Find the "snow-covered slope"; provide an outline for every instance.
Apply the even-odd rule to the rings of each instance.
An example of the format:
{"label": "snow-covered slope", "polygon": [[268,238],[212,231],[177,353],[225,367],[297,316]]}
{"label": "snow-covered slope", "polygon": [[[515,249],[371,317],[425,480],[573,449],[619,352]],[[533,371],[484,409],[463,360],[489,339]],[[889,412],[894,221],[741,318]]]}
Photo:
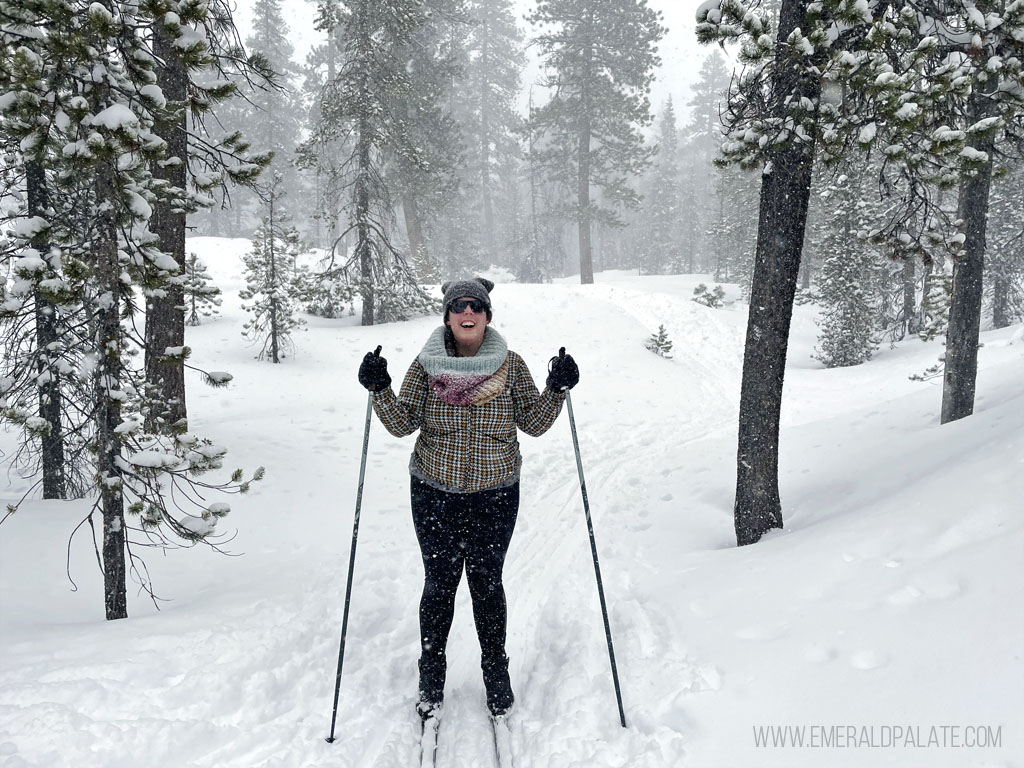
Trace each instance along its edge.
{"label": "snow-covered slope", "polygon": [[[1024,328],[984,333],[975,417],[939,427],[940,386],[906,379],[934,362],[940,347],[908,341],[855,369],[822,370],[810,359],[815,333],[812,314],[799,307],[791,342],[780,471],[787,528],[753,547],[735,548],[732,530],[736,411],[745,317],[743,304],[712,311],[688,300],[699,277],[649,278],[605,272],[595,285],[500,285],[493,291],[496,324],[542,382],[547,359],[563,344],[580,364],[583,378],[573,397],[629,728],[619,728],[569,428],[565,415],[542,439],[524,438],[523,502],[506,569],[510,609],[509,655],[517,700],[511,739],[523,768],[839,766],[1024,766],[1024,517]],[[228,391],[191,384],[191,429],[229,447],[231,466],[267,466],[267,476],[225,521],[236,534],[225,557],[201,548],[145,558],[164,602],[159,612],[140,595],[130,595],[131,620],[109,623],[102,620],[101,580],[87,536],[75,539],[69,558],[77,592],[65,576],[66,539],[88,504],[30,501],[0,528],[0,764],[7,768],[406,766],[414,763],[419,558],[408,512],[406,464],[413,440],[392,439],[375,420],[372,431],[336,744],[327,744],[366,395],[354,379],[361,354],[380,343],[398,381],[438,318],[360,329],[355,318],[310,321],[296,338],[297,354],[278,366],[258,361],[239,333],[242,242],[200,238],[190,241],[226,292],[222,317],[187,332],[197,365],[235,374]],[[487,766],[493,762],[468,595],[462,587],[450,649],[448,694],[438,765]],[[759,726],[803,726],[806,741],[830,739],[831,747],[758,747]],[[642,343],[662,323],[675,343],[672,360],[655,357]],[[0,502],[19,498],[27,483],[4,475]],[[993,735],[999,746],[951,746]],[[948,745],[926,746],[934,725],[936,735]],[[898,746],[869,746],[897,734]]]}

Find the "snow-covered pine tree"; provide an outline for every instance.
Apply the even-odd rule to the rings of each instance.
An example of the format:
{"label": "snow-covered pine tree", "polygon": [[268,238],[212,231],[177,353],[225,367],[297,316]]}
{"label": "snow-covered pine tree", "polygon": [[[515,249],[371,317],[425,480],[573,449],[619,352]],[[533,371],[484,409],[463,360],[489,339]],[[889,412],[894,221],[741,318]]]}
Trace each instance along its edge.
{"label": "snow-covered pine tree", "polygon": [[[326,86],[320,105],[320,119],[303,148],[303,161],[320,169],[325,186],[341,191],[336,198],[342,207],[331,216],[345,219],[332,244],[336,270],[356,286],[362,300],[361,321],[364,326],[383,320],[399,319],[433,306],[430,298],[417,283],[414,272],[393,239],[395,194],[387,185],[383,171],[385,158],[416,164],[421,152],[411,139],[405,106],[415,99],[404,53],[424,19],[422,5],[414,0],[356,0],[345,7],[321,0],[318,23],[343,45],[339,72]],[[329,158],[320,148],[344,140],[345,155]],[[345,252],[345,240],[351,234],[352,250]]]}
{"label": "snow-covered pine tree", "polygon": [[926,286],[925,294],[922,300],[922,323],[917,335],[924,341],[929,341],[945,334],[948,327],[949,318],[950,300],[952,289],[952,274],[944,270],[940,270],[931,274]]}
{"label": "snow-covered pine tree", "polygon": [[668,359],[672,358],[671,351],[674,343],[669,339],[667,331],[662,323],[660,324],[657,332],[652,334],[645,342],[645,348],[664,358]]}
{"label": "snow-covered pine tree", "polygon": [[[295,154],[303,129],[303,109],[298,90],[300,67],[293,61],[294,49],[289,37],[289,26],[282,10],[281,0],[255,0],[252,9],[252,31],[245,41],[246,50],[261,57],[273,73],[272,81],[260,83],[247,94],[244,101],[247,138],[256,148],[274,154],[264,177],[269,179],[275,173],[281,175],[283,188],[288,190],[293,199],[302,195],[303,180],[295,165]],[[234,195],[233,205],[240,205],[252,213],[253,218],[261,218],[261,212],[265,210],[265,191],[242,188]],[[312,223],[297,215],[294,220],[302,231],[312,231]]]}
{"label": "snow-covered pine tree", "polygon": [[1020,194],[1024,186],[1024,163],[1018,161],[1004,174],[993,180],[993,187],[989,223],[989,253],[986,261],[987,279],[986,295],[990,306],[992,328],[1001,328],[1024,320],[1024,195]]}
{"label": "snow-covered pine tree", "polygon": [[184,299],[186,303],[187,321],[189,325],[197,326],[201,323],[200,317],[212,317],[220,312],[217,308],[222,304],[221,289],[212,283],[212,279],[205,264],[199,259],[196,253],[191,252],[186,262],[184,288]]}
{"label": "snow-covered pine tree", "polygon": [[749,301],[754,262],[754,253],[757,236],[758,193],[760,180],[756,171],[744,170],[735,164],[716,168],[715,182],[716,196],[719,207],[716,223],[710,234],[716,256],[713,268],[715,279],[738,283],[744,299]]}
{"label": "snow-covered pine tree", "polygon": [[658,145],[640,218],[641,231],[639,261],[641,274],[661,274],[682,262],[682,254],[692,246],[684,241],[678,224],[683,211],[680,189],[679,146],[675,112],[671,98],[668,98],[658,122]]}
{"label": "snow-covered pine tree", "polygon": [[827,26],[818,15],[825,9],[818,2],[813,16],[808,0],[783,0],[777,30],[773,35],[774,19],[744,1],[724,0],[719,4],[705,3],[698,12],[698,38],[703,42],[741,39],[741,60],[750,67],[740,76],[739,86],[730,95],[727,129],[734,140],[722,146],[725,158],[739,160],[744,167],[763,167],[757,244],[741,385],[737,486],[734,509],[734,522],[738,545],[756,543],[766,531],[783,526],[777,476],[779,420],[788,335],[805,231],[818,122],[818,107],[822,85],[821,75],[828,58]]}
{"label": "snow-covered pine tree", "polygon": [[286,351],[294,351],[293,332],[305,326],[305,321],[297,314],[300,304],[308,293],[308,275],[299,270],[296,262],[301,250],[299,234],[282,204],[285,195],[282,184],[282,178],[278,173],[267,191],[267,211],[253,237],[251,252],[243,257],[245,286],[240,292],[243,309],[251,314],[251,319],[243,323],[243,334],[259,346],[258,359],[267,359],[276,364],[280,362]]}
{"label": "snow-covered pine tree", "polygon": [[[577,224],[581,284],[593,283],[592,228],[594,223],[620,224],[616,207],[637,205],[638,197],[630,182],[646,165],[653,151],[643,141],[641,130],[651,122],[648,95],[654,68],[660,63],[655,47],[665,33],[659,14],[650,9],[645,0],[541,0],[528,19],[542,28],[536,39],[546,71],[544,83],[552,90],[549,101],[530,112],[530,122],[547,142],[534,148],[548,175],[569,190],[569,203],[563,207],[563,216]],[[598,206],[594,188],[601,190],[607,205]]]}
{"label": "snow-covered pine tree", "polygon": [[[434,261],[431,244],[442,212],[456,200],[459,180],[456,170],[461,161],[462,143],[451,110],[453,81],[462,76],[463,45],[468,29],[465,0],[423,0],[420,21],[412,30],[408,42],[395,44],[394,55],[405,71],[412,99],[399,89],[389,111],[404,123],[405,140],[416,152],[388,150],[387,184],[396,191],[401,207],[411,260],[429,273],[429,265]],[[380,319],[400,316],[403,311],[390,309],[387,295],[382,295],[377,303]]]}
{"label": "snow-covered pine tree", "polygon": [[[342,212],[347,195],[340,170],[334,169],[351,151],[348,137],[342,134],[334,139],[300,143],[296,150],[296,164],[312,180],[307,183],[311,197],[307,207],[312,213],[311,241],[316,247],[329,250],[344,226]],[[340,35],[342,31],[336,21],[340,6],[335,0],[318,3],[318,11],[314,26],[322,35],[322,42],[311,47],[302,70],[302,95],[305,128],[318,125],[322,118],[321,108],[327,84],[334,81],[340,68],[343,48]],[[338,250],[342,255],[347,249],[344,239]]]}
{"label": "snow-covered pine tree", "polygon": [[[688,185],[689,196],[683,209],[683,223],[686,247],[685,259],[674,265],[674,271],[692,273],[718,271],[729,258],[725,233],[726,209],[741,191],[738,184],[733,188],[726,188],[728,174],[714,168],[713,162],[717,156],[724,138],[722,115],[728,98],[730,73],[720,52],[712,50],[703,61],[689,101],[690,119],[683,128],[682,170],[687,179],[714,179],[714,183],[706,186],[692,183]],[[754,220],[754,214],[748,209],[748,219]],[[750,179],[743,179],[740,184],[748,184]]]}
{"label": "snow-covered pine tree", "polygon": [[910,211],[920,206],[922,179],[940,187],[959,187],[957,218],[961,230],[952,241],[954,266],[941,415],[943,423],[964,417],[973,411],[983,287],[983,271],[990,192],[1000,142],[1019,148],[1024,130],[1024,66],[1021,62],[1020,39],[1024,32],[1024,6],[999,0],[953,0],[938,7],[928,0],[905,0],[895,5],[878,8],[885,13],[873,26],[863,51],[849,58],[843,69],[854,92],[877,106],[878,121],[865,124],[866,142],[886,146],[887,170],[906,180],[904,195]]}
{"label": "snow-covered pine tree", "polygon": [[147,291],[145,322],[145,360],[148,392],[153,401],[148,418],[184,423],[187,416],[185,385],[185,354],[169,352],[184,349],[184,283],[186,216],[213,202],[209,193],[227,183],[250,184],[269,160],[269,155],[251,155],[238,134],[214,141],[206,129],[208,113],[235,94],[235,86],[226,78],[230,75],[246,77],[267,71],[262,58],[246,59],[238,49],[229,1],[157,0],[146,10],[150,17],[146,32],[152,39],[152,53],[157,59],[157,82],[146,94],[160,103],[153,130],[166,145],[164,157],[152,166],[155,199],[149,227],[158,238],[158,247],[172,258],[177,267],[160,286]]}
{"label": "snow-covered pine tree", "polygon": [[[89,490],[99,495],[87,516],[90,529],[100,515],[98,550],[103,571],[105,612],[108,620],[127,616],[126,577],[130,572],[151,596],[153,587],[134,547],[209,540],[229,506],[219,502],[200,502],[206,489],[246,490],[239,470],[229,483],[211,484],[198,479],[202,473],[220,467],[226,450],[161,422],[153,432],[145,426],[151,402],[145,395],[146,378],[138,356],[144,344],[135,329],[140,293],[162,289],[177,262],[157,248],[148,224],[161,192],[149,169],[166,157],[167,146],[153,131],[167,104],[158,86],[152,40],[153,8],[74,0],[49,0],[32,4],[0,2],[0,90],[10,95],[0,100],[7,165],[4,180],[15,201],[26,193],[24,167],[34,161],[42,170],[48,197],[45,206],[4,206],[0,230],[22,233],[4,245],[3,258],[16,278],[4,292],[3,320],[22,318],[41,290],[57,309],[61,340],[47,346],[51,369],[76,383],[63,392],[64,412],[76,412],[71,426],[89,449],[80,454],[89,460]],[[4,387],[7,409],[31,409],[31,399]],[[38,356],[26,355],[30,376],[39,374]],[[48,248],[41,252],[31,242],[44,231]],[[24,367],[4,380],[26,381]],[[216,375],[210,383],[224,383],[227,375]]]}
{"label": "snow-covered pine tree", "polygon": [[519,211],[521,204],[517,183],[522,153],[516,136],[522,122],[516,108],[521,73],[525,65],[521,32],[517,26],[511,0],[470,0],[467,5],[468,25],[463,46],[463,75],[455,82],[452,94],[452,112],[460,131],[464,148],[463,159],[459,166],[459,189],[446,214],[450,221],[464,220],[463,242],[444,246],[442,250],[450,261],[446,273],[451,274],[456,263],[464,269],[481,268],[496,264],[518,271],[513,244],[521,234],[519,221],[509,221],[508,214]]}
{"label": "snow-covered pine tree", "polygon": [[822,227],[824,234],[817,242],[821,255],[821,264],[816,291],[822,305],[818,343],[813,356],[829,367],[857,365],[870,359],[877,347],[875,323],[877,315],[870,291],[871,281],[867,278],[876,254],[858,235],[863,229],[863,212],[860,177],[856,168],[848,168],[846,172],[828,179],[819,193],[823,206]]}
{"label": "snow-covered pine tree", "polygon": [[[538,129],[528,121],[521,127],[525,138],[525,164],[522,172],[525,178],[527,218],[526,224],[520,231],[520,239],[514,242],[518,257],[515,272],[521,281],[532,283],[548,282],[553,275],[559,273],[565,256],[562,241],[564,222],[557,212],[556,202],[559,198],[559,191],[554,182],[545,180],[539,149],[542,144]],[[528,110],[533,112],[532,89]]]}

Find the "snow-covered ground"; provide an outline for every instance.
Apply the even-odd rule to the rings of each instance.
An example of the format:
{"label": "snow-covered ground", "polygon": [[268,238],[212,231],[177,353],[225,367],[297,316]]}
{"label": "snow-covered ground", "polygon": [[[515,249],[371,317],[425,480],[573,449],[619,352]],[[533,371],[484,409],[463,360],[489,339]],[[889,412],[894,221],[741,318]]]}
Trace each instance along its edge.
{"label": "snow-covered ground", "polygon": [[[523,502],[506,569],[510,609],[509,657],[518,702],[511,737],[521,768],[841,766],[1024,767],[1024,326],[982,334],[976,414],[957,423],[939,427],[940,383],[907,380],[936,361],[941,347],[909,340],[854,369],[824,370],[811,359],[816,329],[809,308],[796,309],[787,375],[780,471],[786,528],[753,547],[735,548],[732,527],[736,416],[745,314],[740,302],[715,311],[689,301],[700,276],[644,278],[605,272],[595,285],[496,286],[494,322],[542,381],[547,359],[564,344],[583,371],[573,398],[629,728],[619,726],[567,417],[540,439],[524,438]],[[416,612],[421,571],[408,509],[406,465],[413,439],[395,440],[373,421],[336,744],[327,743],[366,398],[354,375],[362,354],[380,343],[398,382],[438,318],[361,329],[355,319],[311,319],[296,339],[297,354],[278,366],[256,360],[240,333],[241,256],[248,242],[197,238],[191,242],[226,293],[222,317],[187,331],[197,365],[236,376],[226,391],[191,382],[191,429],[229,447],[229,464],[268,472],[224,522],[236,534],[225,557],[203,548],[146,555],[163,609],[132,592],[127,621],[103,621],[100,573],[87,535],[71,543],[70,568],[77,592],[65,574],[66,541],[88,503],[28,501],[0,530],[0,765],[11,768],[411,766],[415,762]],[[450,649],[449,686],[438,764],[446,767],[494,764],[467,591],[462,587]],[[642,343],[662,323],[675,343],[672,360],[656,357]],[[27,483],[6,473],[0,480],[0,503],[19,498]],[[785,734],[806,746],[773,746]]]}

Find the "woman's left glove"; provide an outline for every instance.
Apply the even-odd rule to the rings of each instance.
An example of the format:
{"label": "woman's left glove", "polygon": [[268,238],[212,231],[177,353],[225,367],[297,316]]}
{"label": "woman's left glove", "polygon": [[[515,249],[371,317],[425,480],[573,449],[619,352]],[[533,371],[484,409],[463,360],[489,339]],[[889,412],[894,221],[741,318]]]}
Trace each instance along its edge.
{"label": "woman's left glove", "polygon": [[359,383],[371,392],[378,392],[388,388],[391,384],[391,378],[387,370],[387,361],[379,355],[382,348],[379,344],[375,351],[365,355],[358,372]]}
{"label": "woman's left glove", "polygon": [[566,354],[565,348],[561,347],[558,355],[552,358],[549,363],[549,372],[546,383],[547,387],[559,392],[572,388],[579,382],[579,369],[572,356]]}

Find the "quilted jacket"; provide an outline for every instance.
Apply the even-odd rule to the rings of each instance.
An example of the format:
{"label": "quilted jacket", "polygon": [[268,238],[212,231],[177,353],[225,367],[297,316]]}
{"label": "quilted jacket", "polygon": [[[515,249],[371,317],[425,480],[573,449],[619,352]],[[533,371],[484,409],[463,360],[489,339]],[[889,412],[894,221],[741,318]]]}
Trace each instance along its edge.
{"label": "quilted jacket", "polygon": [[532,436],[539,436],[551,427],[561,410],[566,395],[549,389],[539,392],[523,359],[516,352],[508,351],[508,373],[504,391],[484,404],[460,406],[447,404],[438,398],[429,386],[427,372],[417,360],[413,362],[407,372],[398,395],[389,387],[374,396],[374,408],[383,425],[391,434],[400,437],[419,432],[410,464],[412,474],[442,489],[457,492],[472,492],[511,484],[518,480],[522,462],[516,428]]}

